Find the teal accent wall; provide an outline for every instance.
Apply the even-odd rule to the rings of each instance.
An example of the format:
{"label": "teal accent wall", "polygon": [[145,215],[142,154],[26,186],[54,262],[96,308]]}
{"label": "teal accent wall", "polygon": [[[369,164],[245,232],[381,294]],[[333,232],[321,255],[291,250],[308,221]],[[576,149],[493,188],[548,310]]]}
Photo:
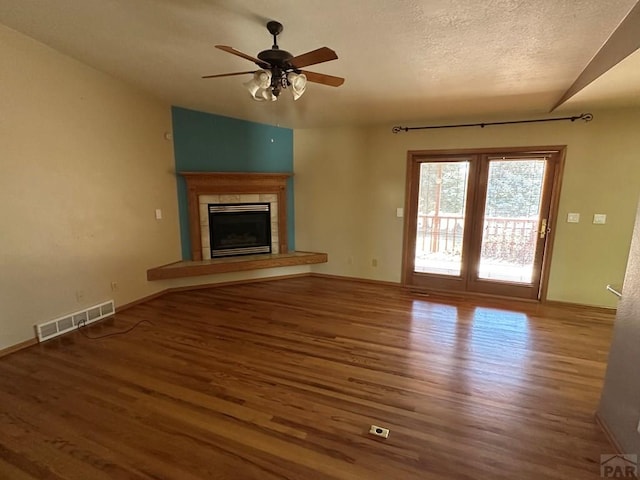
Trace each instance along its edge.
{"label": "teal accent wall", "polygon": [[[231,172],[282,172],[293,173],[293,130],[245,121],[172,106],[173,137],[176,171]],[[185,180],[178,174],[177,184],[182,252],[182,258],[186,260],[191,259],[186,188]],[[295,249],[294,206],[293,177],[287,183],[287,207],[288,243],[290,251]]]}

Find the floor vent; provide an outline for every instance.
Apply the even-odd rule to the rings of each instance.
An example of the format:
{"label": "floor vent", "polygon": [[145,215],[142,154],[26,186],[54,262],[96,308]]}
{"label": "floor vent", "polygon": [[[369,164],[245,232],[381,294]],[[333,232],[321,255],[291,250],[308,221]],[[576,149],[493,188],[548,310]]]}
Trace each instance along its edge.
{"label": "floor vent", "polygon": [[110,316],[114,314],[115,310],[114,305],[114,300],[110,301],[67,315],[58,318],[35,326],[39,342],[41,342],[68,332],[77,328],[80,323],[89,324]]}

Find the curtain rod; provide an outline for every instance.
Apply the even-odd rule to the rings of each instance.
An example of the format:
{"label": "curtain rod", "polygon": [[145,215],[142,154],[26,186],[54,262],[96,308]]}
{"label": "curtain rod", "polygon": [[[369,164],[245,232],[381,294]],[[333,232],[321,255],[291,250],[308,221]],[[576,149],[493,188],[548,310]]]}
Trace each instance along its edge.
{"label": "curtain rod", "polygon": [[430,126],[410,127],[394,126],[391,131],[396,134],[402,131],[406,132],[414,130],[437,129],[450,128],[473,127],[478,126],[482,128],[486,126],[515,124],[534,123],[543,122],[566,121],[584,120],[586,122],[593,120],[593,115],[590,113],[583,113],[579,115],[567,117],[560,117],[539,119],[519,120],[513,121],[491,122],[476,123],[464,124],[440,125]]}

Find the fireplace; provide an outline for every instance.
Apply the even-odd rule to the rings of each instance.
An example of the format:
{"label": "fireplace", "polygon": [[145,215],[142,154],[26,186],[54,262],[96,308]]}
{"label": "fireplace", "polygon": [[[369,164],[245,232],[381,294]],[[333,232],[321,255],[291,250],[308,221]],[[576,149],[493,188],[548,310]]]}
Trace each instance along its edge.
{"label": "fireplace", "polygon": [[225,204],[208,204],[210,247],[211,258],[266,253],[271,253],[272,249],[270,203],[241,203]]}
{"label": "fireplace", "polygon": [[271,246],[270,254],[284,254],[288,252],[287,229],[287,201],[286,194],[287,182],[292,174],[286,173],[179,172],[186,181],[191,259],[195,261],[212,259],[210,242],[211,238],[209,224],[209,204],[257,204],[268,203],[270,207],[270,224]]}

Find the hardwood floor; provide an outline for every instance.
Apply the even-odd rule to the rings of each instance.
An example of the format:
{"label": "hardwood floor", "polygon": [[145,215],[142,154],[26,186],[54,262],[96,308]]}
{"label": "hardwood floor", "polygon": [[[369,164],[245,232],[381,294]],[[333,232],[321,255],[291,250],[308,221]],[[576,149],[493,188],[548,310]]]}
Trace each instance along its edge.
{"label": "hardwood floor", "polygon": [[[473,303],[453,299],[419,296],[397,288],[330,279],[306,277],[169,294],[132,308],[85,331],[95,336],[126,328],[143,319],[150,320],[125,335],[91,341],[76,332],[0,359],[0,479],[261,479],[598,479],[600,454],[613,453],[594,421],[612,330],[612,317],[604,313],[593,319],[576,310],[517,304],[516,310],[499,301],[475,299]],[[371,424],[391,428],[389,439],[380,439],[367,433]]]}

